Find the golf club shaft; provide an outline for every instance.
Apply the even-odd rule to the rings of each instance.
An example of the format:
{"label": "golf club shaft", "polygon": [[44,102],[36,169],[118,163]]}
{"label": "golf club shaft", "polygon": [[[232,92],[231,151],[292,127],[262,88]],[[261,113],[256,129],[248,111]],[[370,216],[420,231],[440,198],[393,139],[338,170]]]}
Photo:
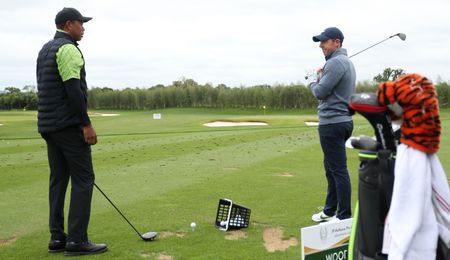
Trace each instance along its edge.
{"label": "golf club shaft", "polygon": [[401,33],[396,34],[392,35],[385,39],[366,48],[356,53],[351,55],[350,57],[349,55],[349,58],[353,58],[352,57],[357,55],[371,48],[384,42],[385,41],[386,41],[396,36],[397,36],[402,40],[403,40],[405,39],[400,36],[400,34],[404,35],[403,36],[405,35]]}
{"label": "golf club shaft", "polygon": [[98,190],[110,203],[116,210],[127,222],[139,236],[140,237],[142,238],[142,235],[140,233],[132,224],[125,216],[115,205],[108,197],[99,187],[95,182],[94,185]]}
{"label": "golf club shaft", "polygon": [[392,37],[388,37],[390,38],[387,38],[381,41],[366,48],[356,53],[351,55],[350,57],[349,55],[349,58],[353,58],[352,57],[357,55],[377,45],[382,43],[382,42],[386,41]]}

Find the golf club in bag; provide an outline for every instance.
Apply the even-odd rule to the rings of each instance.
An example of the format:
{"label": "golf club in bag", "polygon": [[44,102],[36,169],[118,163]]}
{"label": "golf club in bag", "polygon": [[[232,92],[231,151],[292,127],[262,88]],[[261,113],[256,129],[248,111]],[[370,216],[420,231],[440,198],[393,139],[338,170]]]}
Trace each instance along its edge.
{"label": "golf club in bag", "polygon": [[352,94],[349,104],[350,108],[359,113],[369,121],[375,132],[376,140],[369,137],[365,138],[354,139],[350,142],[354,148],[359,149],[359,157],[360,161],[358,189],[358,201],[354,213],[354,219],[349,246],[349,259],[367,260],[378,259],[386,259],[381,253],[385,219],[389,209],[391,200],[394,178],[394,171],[396,147],[397,141],[393,132],[390,118],[387,107],[379,105],[376,93]]}
{"label": "golf club in bag", "polygon": [[139,236],[139,237],[145,241],[151,241],[155,239],[157,235],[157,232],[152,232],[152,231],[142,234],[135,228],[132,224],[124,215],[115,205],[108,197],[99,187],[95,182],[94,185],[98,190],[108,201],[116,210],[126,221],[133,229]]}
{"label": "golf club in bag", "polygon": [[[351,58],[361,53],[378,45],[390,39],[395,37],[399,37],[402,41],[405,41],[406,39],[406,34],[402,33],[399,33],[392,35],[385,39],[370,46],[356,53],[349,56],[349,58]],[[309,74],[305,76],[305,79],[308,80],[308,78],[312,75],[310,74]],[[313,72],[308,72],[311,73]]]}

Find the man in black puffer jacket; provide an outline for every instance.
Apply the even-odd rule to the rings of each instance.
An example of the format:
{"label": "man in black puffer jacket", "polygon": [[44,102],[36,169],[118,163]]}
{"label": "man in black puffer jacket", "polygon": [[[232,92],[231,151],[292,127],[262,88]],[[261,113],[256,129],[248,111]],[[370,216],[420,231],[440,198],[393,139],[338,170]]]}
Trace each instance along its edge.
{"label": "man in black puffer jacket", "polygon": [[[83,23],[87,22],[93,18],[82,16],[80,12],[73,8],[64,8],[56,15],[55,22],[57,29],[54,39],[45,44],[39,53],[36,72],[37,76],[38,98],[38,130],[47,143],[48,160],[50,168],[49,201],[50,210],[49,223],[51,237],[47,250],[52,253],[65,251],[65,255],[84,255],[105,252],[108,247],[104,244],[96,244],[89,241],[87,232],[90,215],[94,176],[90,146],[97,144],[97,136],[87,113],[87,89],[84,57],[77,46],[84,33]],[[64,232],[64,203],[67,186],[70,179],[72,187],[68,223],[68,233]]]}

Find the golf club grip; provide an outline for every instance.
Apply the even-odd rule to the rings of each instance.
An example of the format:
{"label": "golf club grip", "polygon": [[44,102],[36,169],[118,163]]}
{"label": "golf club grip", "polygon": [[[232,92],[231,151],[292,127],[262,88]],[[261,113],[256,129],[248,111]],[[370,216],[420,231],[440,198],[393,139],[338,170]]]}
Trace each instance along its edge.
{"label": "golf club grip", "polygon": [[128,223],[139,236],[142,237],[142,236],[138,231],[132,224],[124,215],[115,205],[108,197],[98,186],[95,182],[94,185],[98,190],[110,203],[116,210]]}

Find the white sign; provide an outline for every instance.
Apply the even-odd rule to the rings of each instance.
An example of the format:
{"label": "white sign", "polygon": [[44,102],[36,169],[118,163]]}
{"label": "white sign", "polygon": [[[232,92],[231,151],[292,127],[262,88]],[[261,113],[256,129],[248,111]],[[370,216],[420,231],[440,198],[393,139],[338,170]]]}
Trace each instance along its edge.
{"label": "white sign", "polygon": [[346,260],[348,253],[348,244],[350,237],[353,219],[351,218],[336,222],[326,223],[303,228],[301,228],[301,237],[302,259],[305,260],[321,259],[326,260]]}
{"label": "white sign", "polygon": [[153,119],[161,119],[161,114],[159,113],[153,113]]}

